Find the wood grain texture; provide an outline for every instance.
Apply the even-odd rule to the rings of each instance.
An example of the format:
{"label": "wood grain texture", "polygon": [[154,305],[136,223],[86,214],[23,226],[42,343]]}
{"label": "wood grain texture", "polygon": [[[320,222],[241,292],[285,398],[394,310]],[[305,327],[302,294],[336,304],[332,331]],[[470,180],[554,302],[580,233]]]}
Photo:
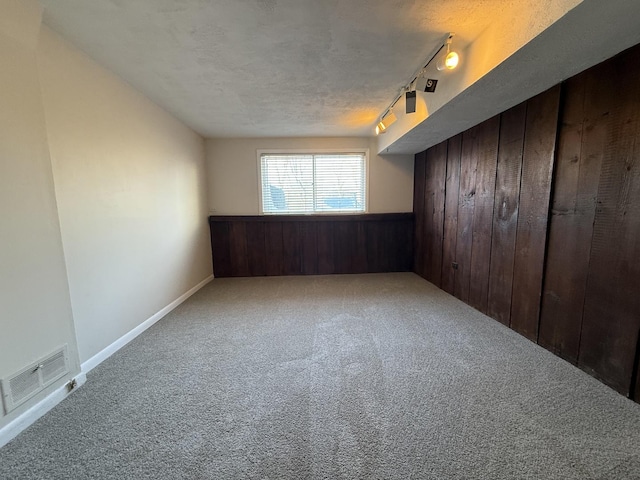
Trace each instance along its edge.
{"label": "wood grain texture", "polygon": [[265,258],[266,276],[279,276],[285,274],[284,261],[283,226],[283,223],[269,223],[265,224]]}
{"label": "wood grain texture", "polygon": [[318,273],[318,268],[317,239],[318,235],[317,228],[317,223],[313,222],[300,222],[299,232],[301,236],[302,248],[302,273],[306,275],[314,275]]}
{"label": "wood grain texture", "polygon": [[473,214],[473,227],[470,267],[469,305],[486,314],[487,309],[489,282],[489,272],[490,268],[494,202],[500,122],[500,117],[496,116],[479,125],[479,129],[477,133],[477,162],[475,182],[475,202]]}
{"label": "wood grain texture", "polygon": [[210,231],[212,251],[213,269],[214,276],[218,278],[232,276],[232,266],[230,252],[229,222],[218,222],[216,223],[210,223]]}
{"label": "wood grain texture", "polygon": [[533,341],[537,341],[545,255],[550,196],[559,111],[560,87],[559,85],[527,101],[527,109],[519,212],[516,242],[512,299],[511,324],[512,328]]}
{"label": "wood grain texture", "polygon": [[334,257],[334,272],[340,274],[348,273],[352,271],[352,259],[357,248],[356,241],[357,243],[355,224],[343,222],[334,224],[333,247]]}
{"label": "wood grain texture", "polygon": [[424,278],[425,274],[425,250],[424,246],[425,238],[425,229],[424,231],[425,217],[424,201],[425,193],[426,171],[426,151],[415,155],[414,166],[414,193],[413,200],[414,222],[414,252],[413,271]]}
{"label": "wood grain texture", "polygon": [[234,266],[233,271],[233,276],[239,276],[243,277],[251,275],[247,247],[246,222],[235,222],[229,224],[229,253],[231,260],[231,264]]}
{"label": "wood grain texture", "polygon": [[245,224],[247,244],[247,251],[250,276],[262,276],[266,275],[266,269],[265,260],[266,256],[265,241],[265,225],[261,222],[247,222]]}
{"label": "wood grain texture", "polygon": [[443,235],[443,243],[441,284],[441,288],[450,294],[454,294],[456,269],[454,269],[453,264],[456,260],[457,227],[458,223],[458,207],[460,175],[460,163],[462,135],[457,135],[448,140],[447,161],[445,191],[445,205]]}
{"label": "wood grain texture", "polygon": [[335,224],[328,222],[319,222],[317,225],[317,231],[318,235],[317,240],[318,272],[320,274],[327,274],[336,273],[336,269],[334,261],[334,244]]}
{"label": "wood grain texture", "polygon": [[302,226],[298,223],[286,222],[282,222],[282,249],[283,253],[282,262],[282,270],[284,275],[299,275],[303,273],[302,263],[303,253],[303,236],[300,230]]}
{"label": "wood grain texture", "polygon": [[456,252],[456,260],[458,267],[455,277],[454,295],[461,300],[468,304],[469,297],[471,266],[471,258],[473,238],[473,217],[475,205],[477,161],[480,153],[479,146],[481,130],[481,126],[477,126],[464,132],[462,136],[462,144],[460,166],[460,182],[459,187],[458,210]]}
{"label": "wood grain texture", "polygon": [[521,173],[526,114],[526,102],[504,112],[501,116],[500,134],[494,203],[493,208],[493,225],[488,293],[487,314],[507,326],[510,324],[513,273],[518,217]]}
{"label": "wood grain texture", "polygon": [[210,223],[215,272],[217,277],[236,276],[322,274],[411,271],[413,267],[413,213],[399,214],[379,214],[348,216],[324,216],[320,218],[308,216],[284,216],[210,217]]}
{"label": "wood grain texture", "polygon": [[[501,114],[497,165],[491,217],[488,212],[490,190],[492,147],[482,144],[491,136],[483,133],[484,123],[448,140],[442,255],[441,288],[483,311],[487,238],[490,244],[486,313],[581,368],[636,401],[640,401],[640,296],[637,284],[640,277],[640,46],[636,46],[540,95]],[[416,249],[422,248],[429,257],[434,241],[428,237],[435,229],[428,219],[425,234],[416,229]],[[431,172],[426,164],[426,218],[434,203],[429,198]],[[418,183],[418,195],[425,195]],[[449,267],[455,261],[459,270]],[[486,202],[479,200],[483,191]]]}
{"label": "wood grain texture", "polygon": [[558,151],[551,214],[546,267],[540,322],[539,344],[575,364],[578,357],[587,279],[599,180],[607,133],[610,128],[611,89],[602,89],[601,80],[606,73],[601,66],[568,80],[564,86],[563,112],[558,142]]}
{"label": "wood grain texture", "polygon": [[579,359],[579,365],[623,394],[630,395],[638,332],[640,328],[640,299],[638,284],[640,276],[640,50],[636,49],[631,52],[618,57],[611,64],[608,72],[606,88],[613,88],[615,101],[610,113],[610,128],[607,135],[598,189],[596,210],[585,300]]}
{"label": "wood grain texture", "polygon": [[[358,222],[353,224],[355,237],[354,239],[355,251],[352,251],[350,262],[351,267],[348,273],[368,273],[367,252],[366,248],[367,240],[364,222]],[[403,266],[403,271],[411,271],[412,267],[412,262],[411,259],[409,265]],[[410,260],[414,251],[411,249],[407,256]],[[409,241],[412,242],[413,231],[409,231],[410,236]],[[399,268],[395,265],[390,268]]]}
{"label": "wood grain texture", "polygon": [[441,286],[442,266],[442,260],[445,196],[446,169],[447,155],[447,142],[443,141],[427,150],[424,196],[424,252],[424,277],[430,282],[439,287]]}

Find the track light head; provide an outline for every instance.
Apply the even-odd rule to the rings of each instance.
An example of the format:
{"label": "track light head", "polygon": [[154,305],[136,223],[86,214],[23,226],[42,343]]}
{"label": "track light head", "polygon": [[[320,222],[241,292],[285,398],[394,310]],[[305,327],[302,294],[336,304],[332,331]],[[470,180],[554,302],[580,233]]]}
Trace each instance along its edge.
{"label": "track light head", "polygon": [[376,126],[375,130],[377,135],[385,133],[388,127],[395,122],[397,118],[393,111],[389,109]]}
{"label": "track light head", "polygon": [[451,70],[455,69],[458,65],[459,61],[459,56],[457,52],[451,51],[450,47],[452,40],[452,35],[446,40],[446,53],[438,59],[437,64],[437,70],[441,71],[446,70]]}

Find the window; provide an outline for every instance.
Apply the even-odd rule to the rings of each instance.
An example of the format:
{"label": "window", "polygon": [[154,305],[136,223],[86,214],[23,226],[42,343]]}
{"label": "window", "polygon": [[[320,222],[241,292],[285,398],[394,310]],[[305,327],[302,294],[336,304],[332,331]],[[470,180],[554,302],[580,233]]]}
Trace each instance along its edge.
{"label": "window", "polygon": [[298,214],[360,212],[366,212],[366,152],[354,153],[259,153],[261,196],[261,212],[268,214]]}

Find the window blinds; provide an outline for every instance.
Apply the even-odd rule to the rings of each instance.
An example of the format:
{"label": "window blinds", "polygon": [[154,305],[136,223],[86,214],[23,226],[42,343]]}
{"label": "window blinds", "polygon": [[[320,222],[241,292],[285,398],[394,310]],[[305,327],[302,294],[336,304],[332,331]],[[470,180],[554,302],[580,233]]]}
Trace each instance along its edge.
{"label": "window blinds", "polygon": [[366,155],[362,153],[336,154],[329,153],[319,154],[261,154],[260,163],[262,194],[262,213],[285,214],[334,213],[347,212],[363,212],[367,209],[365,203],[366,195],[365,189],[366,181]]}

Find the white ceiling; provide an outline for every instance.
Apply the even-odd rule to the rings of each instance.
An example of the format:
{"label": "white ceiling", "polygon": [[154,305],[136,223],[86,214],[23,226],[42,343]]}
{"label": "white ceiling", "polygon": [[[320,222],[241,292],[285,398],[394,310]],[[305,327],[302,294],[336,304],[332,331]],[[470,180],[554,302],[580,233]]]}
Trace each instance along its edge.
{"label": "white ceiling", "polygon": [[[379,116],[415,72],[434,51],[449,31],[457,32],[453,44],[463,48],[487,30],[493,19],[533,4],[555,8],[562,2],[550,0],[141,0],[39,0],[45,8],[45,23],[205,137],[364,136],[370,136]],[[505,61],[491,78],[477,84],[484,89],[473,95],[459,95],[450,102],[456,109],[445,107],[394,143],[391,153],[414,153],[466,127],[515,104],[518,96],[528,98],[533,90],[547,88],[572,69],[551,76],[543,67],[550,48],[555,49],[564,32],[550,28],[549,38],[515,54],[513,62]],[[616,11],[616,3],[632,9],[637,0],[585,0],[580,6],[582,13],[597,4],[603,12]],[[543,70],[545,77],[524,89],[507,80],[512,76],[519,81]],[[583,52],[584,58],[575,63],[582,68],[605,56],[600,52]],[[616,47],[606,47],[605,52],[611,56],[633,40],[626,38]],[[573,33],[574,49],[580,47],[580,35]],[[632,18],[625,28],[638,31]],[[611,38],[615,23],[604,29]],[[512,90],[512,100],[506,100],[507,85]],[[571,53],[560,45],[563,54]],[[589,37],[593,32],[580,33]]]}

